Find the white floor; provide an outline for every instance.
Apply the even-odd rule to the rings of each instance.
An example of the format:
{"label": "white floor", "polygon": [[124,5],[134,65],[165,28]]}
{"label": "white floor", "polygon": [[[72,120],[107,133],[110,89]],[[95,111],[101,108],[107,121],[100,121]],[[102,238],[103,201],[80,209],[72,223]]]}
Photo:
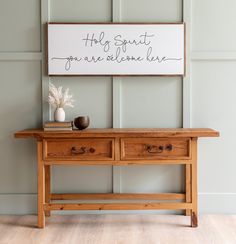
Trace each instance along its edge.
{"label": "white floor", "polygon": [[169,215],[54,215],[47,219],[45,229],[36,229],[37,216],[27,215],[25,216],[0,216],[0,244],[10,244],[15,243],[20,244],[35,243],[46,244],[50,243],[65,244],[71,244],[75,243],[80,244],[143,244],[161,244],[165,243],[170,244],[229,244],[236,244],[236,215],[208,215],[200,216],[198,229],[189,227],[190,220],[187,216]]}

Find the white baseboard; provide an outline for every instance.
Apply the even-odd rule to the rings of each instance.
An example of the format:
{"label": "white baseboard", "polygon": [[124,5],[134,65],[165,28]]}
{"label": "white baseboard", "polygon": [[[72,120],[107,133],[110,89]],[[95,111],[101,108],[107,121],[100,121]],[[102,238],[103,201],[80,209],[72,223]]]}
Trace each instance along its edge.
{"label": "white baseboard", "polygon": [[[199,193],[199,214],[236,214],[236,193]],[[37,214],[37,194],[0,194],[0,214]],[[143,214],[147,213],[147,214],[179,213],[174,211],[161,211],[156,211],[53,211],[53,213],[58,214],[73,214],[77,213],[86,214],[102,214],[106,213],[119,214],[129,213],[130,214]]]}

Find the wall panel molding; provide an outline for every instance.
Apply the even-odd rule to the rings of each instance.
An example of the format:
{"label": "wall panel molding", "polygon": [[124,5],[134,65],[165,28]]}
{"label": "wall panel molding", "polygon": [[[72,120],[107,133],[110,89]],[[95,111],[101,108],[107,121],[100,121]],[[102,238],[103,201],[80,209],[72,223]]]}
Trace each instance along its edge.
{"label": "wall panel molding", "polygon": [[46,101],[48,95],[49,85],[50,78],[46,75],[46,56],[45,45],[46,35],[45,30],[46,32],[46,26],[45,24],[50,21],[50,0],[41,0],[41,41],[42,59],[41,72],[42,78],[42,122],[48,121],[50,119],[50,115],[51,113],[49,104]]}
{"label": "wall panel molding", "polygon": [[196,61],[212,60],[213,61],[221,60],[226,61],[232,61],[236,60],[236,51],[192,51],[191,54],[191,60]]}
{"label": "wall panel molding", "polygon": [[0,52],[0,61],[37,61],[37,60],[41,61],[42,59],[42,52]]}
{"label": "wall panel molding", "polygon": [[[113,112],[112,110],[113,116],[113,128],[120,128],[122,127],[121,120],[121,86],[122,78],[118,77],[113,77],[112,80],[113,92],[112,96],[113,102]],[[121,191],[121,170],[122,170],[121,166],[112,166],[113,168],[113,193],[120,193]],[[112,21],[115,22],[121,22],[122,20],[121,5],[121,0],[112,0]]]}
{"label": "wall panel molding", "polygon": [[192,0],[183,0],[183,21],[185,22],[186,26],[186,74],[184,78],[183,76],[183,127],[186,128],[191,127],[191,106],[192,108],[191,101],[191,61],[190,59],[191,41],[192,17]]}

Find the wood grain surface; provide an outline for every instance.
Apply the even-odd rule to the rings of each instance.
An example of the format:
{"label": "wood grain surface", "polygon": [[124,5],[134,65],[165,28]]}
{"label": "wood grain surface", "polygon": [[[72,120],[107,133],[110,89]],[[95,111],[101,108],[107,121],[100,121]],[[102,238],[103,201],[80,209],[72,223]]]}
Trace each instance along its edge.
{"label": "wood grain surface", "polygon": [[[203,136],[219,136],[218,132],[211,129],[89,129],[91,130],[64,132],[54,132],[39,130],[28,130],[17,132],[14,137],[21,138],[35,137],[37,139],[38,153],[38,228],[44,228],[45,224],[45,216],[50,216],[50,210],[162,210],[185,210],[186,215],[190,215],[190,222],[192,227],[198,227],[197,168],[197,138]],[[137,165],[160,164],[185,164],[185,192],[172,194],[168,193],[162,193],[149,195],[147,194],[88,194],[51,194],[50,183],[50,165],[79,165],[83,164],[88,165]],[[117,200],[124,199],[126,197],[133,202],[112,202],[106,203],[102,202],[90,203],[61,203],[51,202],[55,200],[96,199],[108,199]],[[146,200],[142,202],[135,202],[131,200]],[[152,202],[149,200],[159,200],[159,202]],[[173,200],[173,202],[163,201],[161,200]]]}
{"label": "wood grain surface", "polygon": [[125,128],[119,129],[114,129],[86,129],[82,131],[77,130],[69,131],[60,131],[54,132],[48,131],[44,131],[41,129],[29,129],[21,131],[15,133],[15,138],[27,138],[34,137],[38,139],[43,138],[54,138],[56,137],[65,138],[92,137],[102,137],[100,136],[107,137],[147,137],[219,137],[219,132],[212,129],[204,128],[189,128],[161,129],[153,128],[147,129],[145,128],[126,129]]}

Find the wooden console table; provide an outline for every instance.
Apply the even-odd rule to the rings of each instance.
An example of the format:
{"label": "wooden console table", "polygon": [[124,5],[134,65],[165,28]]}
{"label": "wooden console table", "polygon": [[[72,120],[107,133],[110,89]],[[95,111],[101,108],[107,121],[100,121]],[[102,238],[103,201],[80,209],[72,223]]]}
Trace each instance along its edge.
{"label": "wooden console table", "polygon": [[[89,129],[82,131],[59,131],[25,130],[15,133],[15,138],[37,138],[38,178],[38,228],[44,228],[45,224],[45,216],[50,216],[50,210],[148,210],[165,209],[186,210],[185,213],[191,217],[191,227],[197,227],[198,223],[197,194],[197,137],[215,137],[220,136],[218,132],[211,129]],[[50,165],[155,165],[157,164],[185,164],[185,182],[186,188],[185,193],[130,194],[52,194],[50,190]],[[176,200],[176,202],[170,201],[163,202],[149,201],[146,202],[124,203],[56,203],[52,200],[74,200],[77,199],[124,199],[147,200]]]}

